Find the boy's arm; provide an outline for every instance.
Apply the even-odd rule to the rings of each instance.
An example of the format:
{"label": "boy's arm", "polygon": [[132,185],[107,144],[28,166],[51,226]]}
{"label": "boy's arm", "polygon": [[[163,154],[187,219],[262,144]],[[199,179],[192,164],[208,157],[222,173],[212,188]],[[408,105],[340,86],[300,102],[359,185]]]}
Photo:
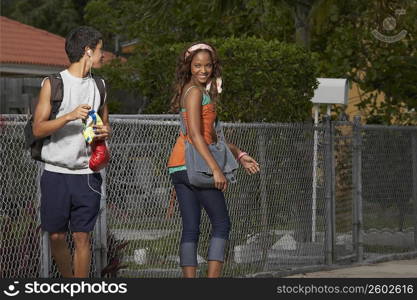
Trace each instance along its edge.
{"label": "boy's arm", "polygon": [[53,120],[49,120],[51,112],[51,105],[50,101],[51,95],[51,85],[49,79],[46,79],[41,89],[39,96],[39,100],[35,110],[34,116],[33,129],[33,134],[37,139],[49,136],[59,129],[63,127],[67,123],[73,120],[86,118],[90,106],[85,104],[79,106],[73,111],[60,117]]}
{"label": "boy's arm", "polygon": [[94,138],[100,140],[108,139],[110,137],[111,131],[110,125],[109,122],[109,112],[108,107],[106,102],[101,109],[100,108],[99,114],[103,122],[103,126],[98,125],[94,125],[95,131],[96,129],[96,134]]}
{"label": "boy's arm", "polygon": [[109,125],[109,113],[107,103],[105,103],[99,112],[99,116],[100,115],[104,125]]}

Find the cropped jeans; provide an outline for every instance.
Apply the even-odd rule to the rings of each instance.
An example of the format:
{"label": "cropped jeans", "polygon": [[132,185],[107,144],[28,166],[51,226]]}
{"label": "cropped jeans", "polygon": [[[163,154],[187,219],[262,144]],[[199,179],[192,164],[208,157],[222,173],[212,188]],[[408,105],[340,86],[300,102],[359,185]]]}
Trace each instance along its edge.
{"label": "cropped jeans", "polygon": [[171,179],[174,185],[179,205],[183,225],[180,249],[180,266],[197,266],[197,247],[200,231],[201,208],[204,208],[210,220],[212,227],[211,237],[209,246],[207,259],[224,262],[225,245],[229,237],[230,227],[230,220],[223,192],[214,188],[199,188],[191,185],[188,179],[187,172],[185,170],[175,172],[171,174]]}

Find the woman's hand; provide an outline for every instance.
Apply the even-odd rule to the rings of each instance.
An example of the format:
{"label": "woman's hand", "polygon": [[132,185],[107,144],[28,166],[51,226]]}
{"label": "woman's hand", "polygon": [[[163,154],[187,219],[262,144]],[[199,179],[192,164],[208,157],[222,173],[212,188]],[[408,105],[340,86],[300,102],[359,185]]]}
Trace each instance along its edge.
{"label": "woman's hand", "polygon": [[243,155],[239,160],[239,161],[245,169],[248,174],[254,174],[260,171],[260,169],[259,165],[253,158],[248,155]]}
{"label": "woman's hand", "polygon": [[214,170],[213,172],[213,176],[215,187],[223,192],[226,190],[228,183],[226,178],[222,172],[221,170]]}

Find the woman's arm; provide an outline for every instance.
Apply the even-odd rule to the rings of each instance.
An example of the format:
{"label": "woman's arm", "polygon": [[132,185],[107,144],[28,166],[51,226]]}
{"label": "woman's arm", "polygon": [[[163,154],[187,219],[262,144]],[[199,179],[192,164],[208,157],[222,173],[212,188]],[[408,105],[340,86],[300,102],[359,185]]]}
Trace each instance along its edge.
{"label": "woman's arm", "polygon": [[229,148],[235,157],[242,165],[244,167],[248,174],[254,174],[260,171],[260,168],[258,163],[251,157],[245,152],[241,151],[237,146],[231,143],[227,143],[229,147]]}
{"label": "woman's arm", "polygon": [[207,146],[201,133],[201,102],[202,92],[197,88],[192,88],[185,98],[185,107],[188,113],[188,136],[196,149],[207,163],[210,168],[213,172],[213,175],[215,183],[215,187],[223,191],[227,188],[227,180],[222,172],[222,171]]}
{"label": "woman's arm", "polygon": [[227,142],[227,144],[229,148],[235,157],[237,160],[238,158],[238,157],[242,151],[235,145],[231,143]]}

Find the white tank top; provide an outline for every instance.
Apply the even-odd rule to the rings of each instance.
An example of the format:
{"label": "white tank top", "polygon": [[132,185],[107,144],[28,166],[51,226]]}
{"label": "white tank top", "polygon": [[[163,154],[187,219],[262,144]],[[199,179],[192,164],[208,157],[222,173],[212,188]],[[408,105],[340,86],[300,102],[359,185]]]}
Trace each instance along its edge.
{"label": "white tank top", "polygon": [[[90,155],[91,157],[91,147],[87,145],[82,134],[83,125],[82,120],[78,119],[68,123],[51,135],[51,138],[46,140],[43,146],[41,155],[45,163],[45,170],[59,173],[74,174],[87,174],[94,173],[88,166]],[[89,77],[81,78],[71,75],[67,69],[60,73],[63,81],[63,99],[56,118],[71,112],[78,106],[82,104],[88,104],[97,112],[100,105],[100,94],[93,78]]]}

